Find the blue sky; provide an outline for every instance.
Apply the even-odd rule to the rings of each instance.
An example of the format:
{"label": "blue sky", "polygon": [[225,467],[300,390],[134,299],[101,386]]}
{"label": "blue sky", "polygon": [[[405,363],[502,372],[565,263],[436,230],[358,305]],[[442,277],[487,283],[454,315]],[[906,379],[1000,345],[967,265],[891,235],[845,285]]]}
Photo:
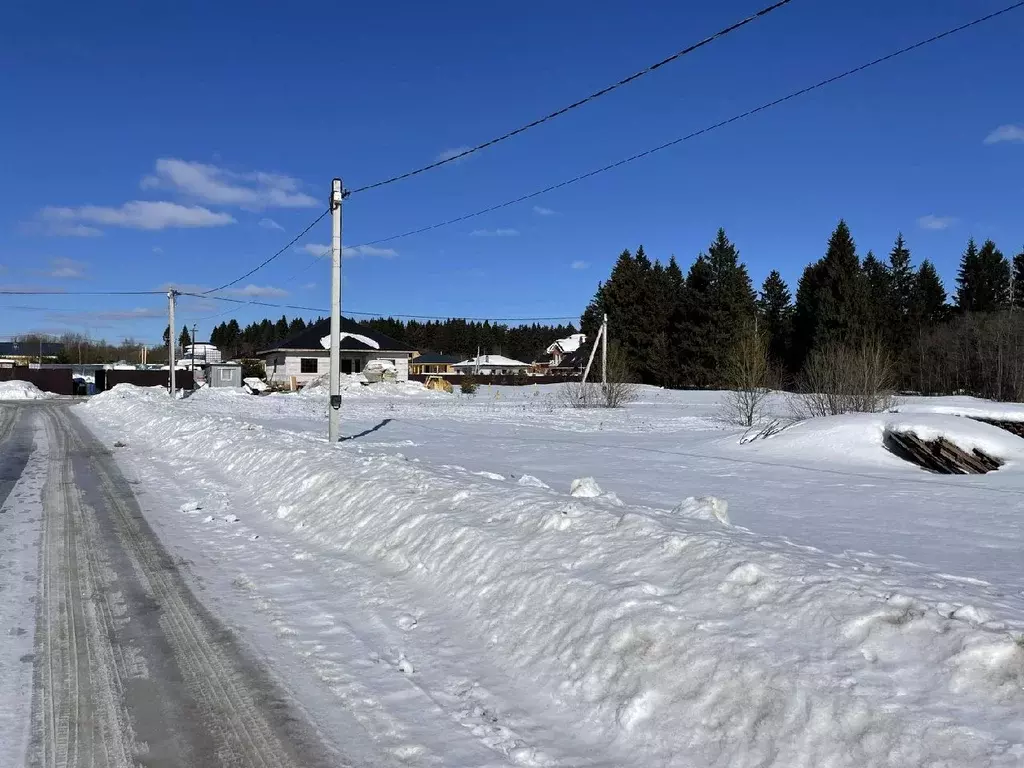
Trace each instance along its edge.
{"label": "blue sky", "polygon": [[[0,11],[0,169],[0,282],[4,287],[60,290],[157,289],[169,283],[209,288],[232,279],[278,249],[325,208],[332,176],[354,187],[424,164],[449,150],[480,142],[618,79],[758,9],[768,0],[633,3],[566,0],[556,3],[411,2],[309,5],[270,3],[7,3]],[[724,225],[757,282],[778,267],[793,289],[804,265],[820,256],[837,218],[846,217],[862,252],[884,253],[902,229],[916,259],[931,258],[950,287],[967,237],[993,238],[1009,256],[1024,245],[1021,212],[1024,144],[1020,54],[1024,9],[827,88],[601,176],[477,219],[351,254],[344,264],[344,306],[351,311],[501,317],[578,315],[621,250],[643,244],[651,257],[677,256],[684,268]],[[353,245],[433,223],[518,196],[692,131],[1007,4],[1010,0],[865,0],[850,4],[796,0],[786,8],[619,91],[492,149],[399,184],[353,196],[345,204],[345,243]],[[35,329],[85,331],[96,337],[158,340],[164,325],[164,298],[8,297],[0,297],[0,337]],[[328,263],[310,256],[305,247],[330,242],[327,218],[297,247],[239,285],[235,296],[325,308],[329,296]],[[234,316],[243,322],[279,311],[182,300],[178,317],[201,328]]]}

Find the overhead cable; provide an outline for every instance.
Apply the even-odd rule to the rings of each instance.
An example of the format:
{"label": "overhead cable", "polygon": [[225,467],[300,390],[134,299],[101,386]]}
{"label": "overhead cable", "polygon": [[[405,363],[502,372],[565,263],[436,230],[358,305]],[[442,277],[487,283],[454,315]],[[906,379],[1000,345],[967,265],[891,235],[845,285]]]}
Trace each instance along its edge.
{"label": "overhead cable", "polygon": [[404,180],[458,160],[497,144],[554,119],[618,89],[674,61],[738,30],[743,27],[790,3],[792,0],[779,0],[749,16],[671,55],[589,95],[506,133],[477,145],[413,170],[373,183],[349,190],[347,194],[356,194]]}
{"label": "overhead cable", "polygon": [[756,107],[683,136],[623,159],[538,190],[492,206],[426,226],[389,236],[365,242],[353,247],[381,244],[423,233],[464,221],[521,203],[614,169],[752,116],[903,55],[1023,7],[1024,0],[1009,6],[897,50]]}

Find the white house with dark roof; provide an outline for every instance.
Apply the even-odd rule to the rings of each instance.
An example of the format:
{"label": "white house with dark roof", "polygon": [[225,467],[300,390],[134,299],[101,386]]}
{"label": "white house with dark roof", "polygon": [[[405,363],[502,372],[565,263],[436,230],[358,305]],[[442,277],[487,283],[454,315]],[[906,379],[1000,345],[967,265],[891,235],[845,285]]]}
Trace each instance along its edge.
{"label": "white house with dark roof", "polygon": [[[330,371],[329,337],[331,320],[324,319],[272,348],[258,352],[257,356],[264,360],[268,382],[300,387]],[[379,360],[383,366],[390,368],[389,363],[394,365],[395,377],[398,381],[408,381],[409,359],[415,353],[407,345],[348,318],[341,317],[341,373],[360,374],[372,360]]]}
{"label": "white house with dark roof", "polygon": [[452,365],[459,374],[501,375],[522,374],[528,373],[532,368],[531,364],[516,360],[500,355],[481,355],[480,356]]}

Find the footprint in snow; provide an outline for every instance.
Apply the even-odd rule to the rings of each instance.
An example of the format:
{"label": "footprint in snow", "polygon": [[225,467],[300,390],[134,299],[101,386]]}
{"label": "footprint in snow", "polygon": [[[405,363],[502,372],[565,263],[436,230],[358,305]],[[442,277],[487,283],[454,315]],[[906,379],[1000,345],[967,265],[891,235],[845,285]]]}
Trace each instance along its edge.
{"label": "footprint in snow", "polygon": [[405,631],[408,631],[412,629],[417,625],[418,621],[415,617],[409,614],[402,614],[397,618],[396,623],[399,628]]}
{"label": "footprint in snow", "polygon": [[415,672],[415,669],[411,662],[407,659],[403,652],[401,653],[398,660],[397,669],[406,674],[411,674]]}

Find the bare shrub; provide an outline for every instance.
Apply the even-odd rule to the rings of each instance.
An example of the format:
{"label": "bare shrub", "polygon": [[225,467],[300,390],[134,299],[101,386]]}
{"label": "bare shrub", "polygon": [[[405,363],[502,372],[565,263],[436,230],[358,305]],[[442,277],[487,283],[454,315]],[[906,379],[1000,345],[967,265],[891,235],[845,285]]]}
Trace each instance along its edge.
{"label": "bare shrub", "polygon": [[832,415],[853,412],[879,412],[890,408],[894,403],[892,392],[892,367],[889,354],[878,340],[871,340],[855,346],[831,344],[812,351],[804,367],[800,382],[800,393],[790,403],[796,415],[801,418]]}
{"label": "bare shrub", "polygon": [[[608,347],[607,372],[607,384],[591,381],[570,381],[563,385],[558,393],[559,403],[566,407],[579,408],[593,408],[597,407],[618,408],[636,400],[639,394],[639,386],[633,382],[627,358],[618,345],[613,344]],[[594,377],[595,373],[592,368],[590,376]]]}
{"label": "bare shrub", "polygon": [[608,346],[607,367],[607,384],[601,385],[601,405],[608,408],[618,408],[635,401],[639,395],[639,387],[633,380],[632,374],[627,356],[619,345],[613,343]]}
{"label": "bare shrub", "polygon": [[599,385],[592,382],[568,381],[558,389],[558,401],[561,406],[572,408],[594,408],[599,404]]}
{"label": "bare shrub", "polygon": [[723,411],[729,421],[748,428],[764,419],[766,406],[773,387],[777,385],[778,375],[771,361],[767,334],[759,331],[755,323],[751,323],[741,334],[727,359],[724,373],[729,389],[722,402]]}

